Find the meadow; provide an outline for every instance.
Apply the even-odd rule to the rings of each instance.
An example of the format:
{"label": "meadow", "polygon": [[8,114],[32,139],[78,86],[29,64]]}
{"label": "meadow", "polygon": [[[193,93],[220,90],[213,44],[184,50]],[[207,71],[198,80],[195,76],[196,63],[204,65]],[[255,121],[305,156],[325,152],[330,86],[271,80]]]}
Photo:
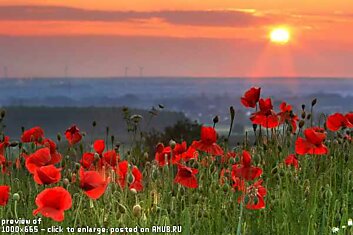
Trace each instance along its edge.
{"label": "meadow", "polygon": [[[140,125],[142,116],[127,109],[122,110],[124,123],[133,141],[128,147],[119,145],[114,138],[108,136],[104,139],[93,139],[74,124],[54,140],[46,138],[45,131],[39,126],[23,130],[20,141],[14,141],[6,135],[6,128],[1,128],[0,161],[2,172],[0,179],[0,204],[1,222],[0,233],[27,234],[47,234],[50,227],[64,234],[88,233],[127,234],[129,228],[137,229],[141,235],[144,229],[151,229],[148,233],[190,234],[353,234],[353,160],[353,113],[341,113],[321,114],[315,112],[316,99],[302,105],[300,113],[295,114],[292,107],[284,102],[278,107],[273,107],[271,99],[261,97],[261,88],[253,87],[246,91],[241,99],[233,107],[244,106],[252,113],[249,121],[253,126],[253,132],[245,134],[242,142],[235,144],[228,141],[238,117],[235,109],[230,106],[229,115],[231,122],[228,136],[218,136],[215,129],[220,120],[216,115],[211,126],[202,126],[199,131],[199,138],[186,141],[176,138],[163,143],[156,142],[151,156],[143,131]],[[1,122],[6,124],[6,111],[1,111]]]}

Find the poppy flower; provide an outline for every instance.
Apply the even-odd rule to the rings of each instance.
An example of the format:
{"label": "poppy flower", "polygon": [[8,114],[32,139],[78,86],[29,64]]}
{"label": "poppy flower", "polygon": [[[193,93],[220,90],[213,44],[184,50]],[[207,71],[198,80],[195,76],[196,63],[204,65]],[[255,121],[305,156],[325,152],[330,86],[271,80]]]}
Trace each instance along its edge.
{"label": "poppy flower", "polygon": [[181,154],[184,148],[185,147],[180,146],[180,144],[176,144],[175,148],[179,149],[177,151],[179,152],[172,151],[171,147],[169,146],[165,147],[162,143],[159,143],[156,148],[155,159],[158,162],[159,166],[164,166],[171,163],[174,164],[178,163],[181,157]]}
{"label": "poppy flower", "polygon": [[24,143],[33,142],[37,143],[41,143],[44,137],[44,132],[42,128],[37,126],[32,128],[28,130],[26,130],[24,131],[21,137],[21,141]]}
{"label": "poppy flower", "polygon": [[84,153],[80,161],[80,163],[84,168],[88,170],[88,169],[92,169],[90,168],[92,167],[94,162],[94,158],[95,158],[93,153]]}
{"label": "poppy flower", "polygon": [[105,191],[110,180],[109,178],[105,179],[104,178],[99,172],[95,171],[86,171],[85,172],[83,168],[80,168],[79,175],[80,173],[80,186],[84,191],[87,196],[93,199],[97,199],[103,195]]}
{"label": "poppy flower", "polygon": [[57,147],[55,142],[52,140],[48,138],[45,138],[43,141],[42,145],[45,147],[49,148],[50,150],[51,159],[49,163],[47,164],[55,164],[60,162],[62,158],[60,153],[57,151],[56,147]]}
{"label": "poppy flower", "polygon": [[6,135],[1,143],[0,141],[0,155],[4,155],[5,154],[5,150],[10,144],[10,138],[7,136]]}
{"label": "poppy flower", "polygon": [[345,116],[345,117],[349,123],[351,123],[353,126],[353,112],[349,112],[351,113],[347,113]]}
{"label": "poppy flower", "polygon": [[6,185],[2,185],[1,187],[0,185],[0,205],[2,206],[6,206],[8,202],[9,196],[10,187]]}
{"label": "poppy flower", "polygon": [[191,146],[193,148],[207,153],[212,155],[217,156],[223,155],[223,149],[216,143],[217,139],[217,134],[214,128],[210,127],[206,127],[202,126],[201,129],[201,140],[197,141],[194,141]]}
{"label": "poppy flower", "polygon": [[241,160],[241,164],[237,164],[233,165],[232,170],[232,177],[235,178],[240,178],[249,181],[249,180],[253,180],[261,176],[262,172],[262,169],[258,167],[255,167],[251,165],[251,156],[249,152],[245,150],[244,150],[242,154]]}
{"label": "poppy flower", "polygon": [[133,168],[131,172],[134,177],[134,179],[132,183],[131,183],[129,187],[130,189],[134,189],[138,192],[143,190],[142,179],[143,178],[142,174],[136,166],[134,167]]}
{"label": "poppy flower", "polygon": [[244,96],[242,97],[241,98],[241,103],[246,107],[256,108],[256,104],[259,100],[261,88],[253,87],[252,88],[245,92]]}
{"label": "poppy flower", "polygon": [[225,164],[229,162],[229,160],[233,158],[234,160],[236,157],[236,153],[234,152],[228,152],[222,156],[221,161],[222,164]]}
{"label": "poppy flower", "polygon": [[36,168],[36,170],[34,173],[34,181],[38,184],[40,185],[45,184],[51,184],[59,182],[61,178],[61,168],[57,168],[53,165],[49,165],[47,166],[43,166]]}
{"label": "poppy flower", "polygon": [[321,155],[326,154],[328,153],[328,149],[323,143],[326,138],[326,134],[324,133],[324,129],[318,127],[315,127],[304,130],[304,133],[305,139],[300,137],[296,140],[295,147],[296,153],[300,155],[309,154],[314,154]]}
{"label": "poppy flower", "polygon": [[340,113],[336,113],[329,116],[328,117],[326,123],[327,128],[332,131],[337,131],[342,128],[352,128],[353,126],[353,122],[352,124],[349,120],[350,114],[344,115]]}
{"label": "poppy flower", "polygon": [[279,119],[276,113],[274,112],[272,102],[270,98],[266,98],[268,99],[260,99],[259,101],[260,111],[252,114],[250,118],[250,120],[254,123],[252,124],[257,124],[262,126],[266,128],[274,128],[278,126],[279,124]]}
{"label": "poppy flower", "polygon": [[118,183],[122,189],[123,188],[124,188],[126,183],[126,179],[128,171],[128,163],[125,159],[125,161],[119,162],[117,167],[115,168],[115,172],[117,177],[116,179],[116,183]]}
{"label": "poppy flower", "polygon": [[188,167],[180,164],[178,164],[178,171],[175,177],[174,182],[182,185],[189,188],[197,188],[198,186],[198,184],[196,176],[195,176],[198,172],[198,170],[193,168]]}
{"label": "poppy flower", "polygon": [[289,155],[288,155],[284,161],[287,166],[294,166],[297,170],[299,166],[298,164],[298,160],[295,154],[291,154]]}
{"label": "poppy flower", "polygon": [[291,125],[292,129],[292,133],[295,133],[297,129],[297,121],[299,120],[298,116],[293,114],[292,106],[284,102],[283,101],[280,105],[280,109],[281,111],[278,115],[280,118],[280,124],[287,122]]}
{"label": "poppy flower", "polygon": [[48,148],[44,148],[40,149],[35,152],[27,157],[26,158],[25,165],[28,171],[32,174],[34,174],[37,168],[43,166],[50,165],[51,163],[51,158],[50,149]]}
{"label": "poppy flower", "polygon": [[93,145],[95,151],[100,155],[102,154],[105,148],[105,141],[103,140],[96,140]]}
{"label": "poppy flower", "polygon": [[72,126],[65,131],[65,136],[71,146],[79,142],[82,138],[82,136],[79,129],[78,129],[76,125],[74,125]]}
{"label": "poppy flower", "polygon": [[64,220],[64,212],[72,207],[72,198],[69,192],[65,189],[61,187],[55,187],[53,188],[47,188],[37,195],[35,202],[38,208],[33,211],[34,216],[40,213],[44,216],[52,219],[55,221],[60,222]]}
{"label": "poppy flower", "polygon": [[224,185],[225,182],[229,180],[231,175],[230,173],[231,173],[229,169],[223,168],[222,168],[220,172],[219,183],[220,185]]}
{"label": "poppy flower", "polygon": [[[265,208],[265,204],[264,197],[266,196],[267,192],[266,188],[265,188],[262,186],[263,180],[259,180],[252,185],[250,185],[246,190],[246,195],[248,199],[248,200],[246,203],[246,208],[252,210],[257,210]],[[244,197],[243,195],[243,199],[244,201]]]}
{"label": "poppy flower", "polygon": [[104,162],[113,167],[116,167],[117,164],[120,158],[120,157],[115,150],[112,150],[108,151],[103,154],[103,158],[102,158]]}

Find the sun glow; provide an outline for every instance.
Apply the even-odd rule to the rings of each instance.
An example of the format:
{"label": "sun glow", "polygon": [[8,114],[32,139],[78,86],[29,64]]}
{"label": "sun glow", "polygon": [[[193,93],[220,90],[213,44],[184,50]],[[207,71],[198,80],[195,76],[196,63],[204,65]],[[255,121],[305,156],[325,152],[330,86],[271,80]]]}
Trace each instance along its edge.
{"label": "sun glow", "polygon": [[285,44],[289,42],[290,38],[290,33],[289,29],[282,27],[277,27],[279,28],[274,28],[270,33],[270,38],[271,42],[279,44]]}

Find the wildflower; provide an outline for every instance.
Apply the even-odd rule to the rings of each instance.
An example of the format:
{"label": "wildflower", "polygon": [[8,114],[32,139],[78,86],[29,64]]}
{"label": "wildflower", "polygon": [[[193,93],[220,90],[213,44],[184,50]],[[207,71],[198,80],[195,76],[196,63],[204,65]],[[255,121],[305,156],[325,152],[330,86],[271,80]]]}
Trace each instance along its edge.
{"label": "wildflower", "polygon": [[79,129],[78,129],[76,125],[74,125],[72,126],[65,131],[65,136],[71,146],[79,142],[82,138],[82,136]]}
{"label": "wildflower", "polygon": [[[345,117],[343,114],[339,113],[335,113],[329,116],[328,117],[326,123],[327,128],[332,131],[337,131],[341,128],[352,128],[353,126],[353,122],[350,122],[349,118],[352,116],[353,118],[353,113],[345,115]],[[351,121],[353,121],[352,119]]]}
{"label": "wildflower", "polygon": [[133,189],[135,189],[138,193],[138,191],[142,191],[143,190],[142,179],[143,178],[142,174],[136,166],[134,168],[133,166],[132,172],[131,170],[133,177],[134,175],[134,179],[133,181],[130,185],[130,190]]}
{"label": "wildflower", "polygon": [[84,153],[80,161],[79,161],[82,166],[87,170],[91,169],[93,165],[95,158],[94,159],[94,154],[92,153]]}
{"label": "wildflower", "polygon": [[196,176],[195,176],[198,172],[198,170],[179,164],[178,165],[178,171],[176,176],[174,180],[175,183],[178,183],[186,187],[191,188],[197,188],[198,186],[198,184]]}
{"label": "wildflower", "polygon": [[309,128],[305,130],[304,131],[305,139],[300,137],[296,140],[295,147],[296,153],[301,155],[308,154],[315,154],[320,155],[329,153],[327,148],[323,143],[326,138],[326,134],[325,134],[323,129],[318,127],[312,127],[314,128]]}
{"label": "wildflower", "polygon": [[41,143],[41,142],[44,137],[44,132],[42,128],[37,126],[25,131],[24,131],[21,137],[21,141],[24,143],[33,142],[37,143]]}
{"label": "wildflower", "polygon": [[49,165],[47,166],[43,166],[36,168],[35,172],[34,173],[34,181],[38,184],[40,185],[45,184],[51,184],[59,182],[61,178],[61,168],[57,168],[53,165]]}
{"label": "wildflower", "polygon": [[115,150],[111,150],[106,152],[103,154],[103,163],[105,163],[111,166],[112,167],[116,167],[118,162],[120,159],[120,157]]}
{"label": "wildflower", "polygon": [[1,187],[0,185],[0,206],[3,206],[7,205],[9,197],[9,195],[10,187],[6,185],[2,185]]}
{"label": "wildflower", "polygon": [[80,176],[80,185],[81,189],[83,189],[85,194],[92,199],[97,199],[103,195],[105,191],[110,180],[108,177],[108,179],[104,179],[102,175],[99,172],[95,171],[87,171],[85,172],[82,167],[79,172]]}
{"label": "wildflower", "polygon": [[339,232],[339,228],[337,227],[333,227],[332,229],[332,233],[338,233]]}
{"label": "wildflower", "polygon": [[286,162],[284,163],[288,166],[294,166],[297,170],[298,168],[298,160],[295,154],[291,154],[289,155],[288,155],[284,162]]}
{"label": "wildflower", "polygon": [[238,198],[238,202],[241,202],[243,199],[246,204],[246,208],[252,210],[257,210],[265,208],[265,203],[264,198],[267,194],[267,190],[262,186],[263,180],[259,180],[254,183],[255,184],[248,186],[244,194]]}
{"label": "wildflower", "polygon": [[279,119],[277,115],[273,110],[272,100],[269,98],[266,99],[260,99],[259,101],[260,111],[252,114],[250,118],[250,120],[254,123],[252,124],[257,124],[262,126],[266,128],[274,128],[278,126],[279,124]]}
{"label": "wildflower", "polygon": [[287,121],[291,126],[292,128],[292,132],[295,133],[297,129],[297,121],[299,120],[297,115],[294,115],[292,110],[292,106],[287,104],[288,103],[283,102],[282,104],[281,102],[280,108],[281,112],[278,114],[280,118],[280,124],[282,124]]}
{"label": "wildflower", "polygon": [[256,104],[259,100],[261,88],[253,87],[252,88],[245,92],[244,96],[242,97],[241,98],[241,103],[246,107],[248,107],[255,108]]}
{"label": "wildflower", "polygon": [[217,139],[217,134],[214,128],[210,127],[206,127],[202,126],[201,129],[201,140],[197,141],[194,141],[191,146],[193,148],[207,153],[212,155],[217,156],[223,155],[223,149],[216,143]]}
{"label": "wildflower", "polygon": [[237,164],[233,165],[232,170],[232,177],[236,177],[247,180],[247,181],[256,179],[256,178],[260,177],[262,173],[262,169],[258,167],[255,167],[251,165],[251,156],[249,152],[244,150],[242,154],[241,160],[241,164]]}
{"label": "wildflower", "polygon": [[72,198],[69,192],[65,189],[61,187],[56,187],[52,188],[47,188],[37,195],[35,202],[38,208],[33,211],[33,215],[37,215],[39,213],[46,217],[52,218],[54,220],[58,222],[60,222],[64,220],[64,211],[70,209],[72,206]]}
{"label": "wildflower", "polygon": [[125,187],[126,179],[128,171],[128,163],[125,159],[125,161],[119,162],[117,167],[115,168],[115,172],[117,176],[116,181],[120,186],[122,188],[124,188]]}
{"label": "wildflower", "polygon": [[187,145],[185,141],[180,144],[176,143],[173,148],[170,146],[164,147],[163,143],[159,143],[156,148],[155,159],[158,162],[159,166],[163,166],[170,163],[175,164],[179,162],[181,158],[184,158],[184,160],[188,160],[192,158],[197,158],[196,154],[198,154],[194,148],[190,148],[190,152],[187,152]]}
{"label": "wildflower", "polygon": [[353,226],[353,221],[350,217],[350,219],[348,219],[348,226]]}
{"label": "wildflower", "polygon": [[1,143],[0,141],[0,155],[4,155],[5,154],[5,150],[10,144],[10,138],[7,136],[5,136],[3,140],[2,141]]}
{"label": "wildflower", "polygon": [[93,145],[95,151],[100,155],[102,154],[105,148],[105,144],[104,140],[96,140]]}
{"label": "wildflower", "polygon": [[[34,174],[36,169],[39,167],[49,165],[58,163],[61,159],[61,155],[59,154],[51,155],[50,153],[50,149],[48,148],[44,148],[37,150],[37,151],[30,155],[25,157],[26,158],[25,165],[28,171],[32,174]],[[60,155],[60,159],[59,157]]]}

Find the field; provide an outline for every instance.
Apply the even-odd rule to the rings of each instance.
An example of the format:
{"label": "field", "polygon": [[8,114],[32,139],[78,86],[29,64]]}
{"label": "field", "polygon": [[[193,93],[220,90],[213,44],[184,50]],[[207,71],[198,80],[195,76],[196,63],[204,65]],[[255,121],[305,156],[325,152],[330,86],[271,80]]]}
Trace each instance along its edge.
{"label": "field", "polygon": [[[294,114],[291,106],[284,102],[278,107],[273,107],[271,99],[261,98],[261,88],[250,88],[235,106],[243,105],[251,111],[249,123],[253,123],[253,132],[244,134],[243,141],[235,146],[228,140],[237,121],[237,114],[231,106],[229,110],[230,125],[228,136],[218,136],[214,128],[218,123],[217,115],[213,120],[213,126],[201,126],[200,136],[192,141],[184,141],[178,138],[164,143],[156,142],[152,157],[145,141],[145,132],[140,126],[142,116],[125,109],[123,121],[134,142],[122,151],[115,138],[93,139],[94,131],[85,133],[74,124],[55,140],[48,139],[42,127],[25,128],[19,141],[13,141],[6,135],[7,129],[1,128],[0,161],[2,171],[0,182],[0,204],[1,222],[0,233],[27,234],[47,234],[49,229],[58,233],[125,234],[132,232],[145,233],[195,234],[353,234],[353,160],[353,113],[335,113],[326,115],[315,112],[316,98],[299,108],[300,113]],[[6,123],[6,111],[1,113],[1,123]]]}

